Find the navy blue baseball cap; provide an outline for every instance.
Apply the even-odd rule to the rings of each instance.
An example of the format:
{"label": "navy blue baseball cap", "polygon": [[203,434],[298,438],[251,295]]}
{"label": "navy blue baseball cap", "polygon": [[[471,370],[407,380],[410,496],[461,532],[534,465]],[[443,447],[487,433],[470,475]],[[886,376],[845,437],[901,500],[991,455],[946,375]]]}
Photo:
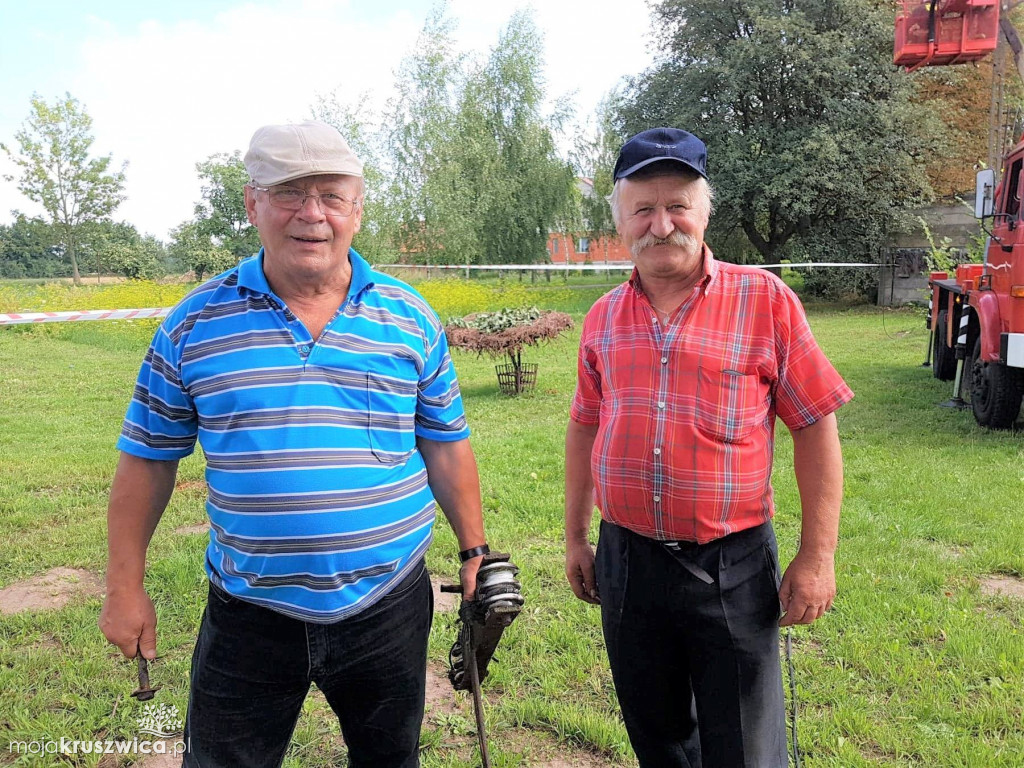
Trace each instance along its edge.
{"label": "navy blue baseball cap", "polygon": [[691,133],[676,128],[654,128],[639,133],[630,138],[621,148],[613,173],[614,182],[627,177],[644,167],[656,162],[665,161],[674,161],[679,162],[706,179],[706,148],[703,142]]}

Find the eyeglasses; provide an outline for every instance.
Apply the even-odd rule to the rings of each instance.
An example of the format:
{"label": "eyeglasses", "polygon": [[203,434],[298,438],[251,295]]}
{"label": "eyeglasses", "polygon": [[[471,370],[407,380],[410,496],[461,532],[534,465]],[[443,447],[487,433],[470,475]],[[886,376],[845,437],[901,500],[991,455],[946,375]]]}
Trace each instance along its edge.
{"label": "eyeglasses", "polygon": [[348,199],[334,193],[311,194],[300,188],[285,186],[267,187],[252,185],[252,189],[266,192],[271,205],[278,208],[294,211],[302,210],[308,197],[318,200],[320,211],[327,216],[333,216],[346,217],[352,214],[357,204],[356,200]]}

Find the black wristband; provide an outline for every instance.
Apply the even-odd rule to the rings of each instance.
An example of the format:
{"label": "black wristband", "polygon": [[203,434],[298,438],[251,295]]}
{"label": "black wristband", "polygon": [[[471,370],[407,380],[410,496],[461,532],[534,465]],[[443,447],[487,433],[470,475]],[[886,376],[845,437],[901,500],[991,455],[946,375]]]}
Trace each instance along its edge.
{"label": "black wristband", "polygon": [[490,547],[485,543],[485,544],[468,549],[459,552],[459,557],[461,562],[464,563],[473,558],[483,555],[490,554]]}

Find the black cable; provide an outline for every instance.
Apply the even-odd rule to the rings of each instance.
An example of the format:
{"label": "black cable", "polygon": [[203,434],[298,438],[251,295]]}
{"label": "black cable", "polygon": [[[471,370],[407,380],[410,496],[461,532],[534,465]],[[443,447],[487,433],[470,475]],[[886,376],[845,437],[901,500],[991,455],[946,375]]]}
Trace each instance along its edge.
{"label": "black cable", "polygon": [[787,626],[786,641],[785,645],[791,696],[791,723],[792,753],[795,768],[800,768],[801,764],[800,753],[798,744],[797,721],[798,709],[794,667],[792,657],[792,628]]}

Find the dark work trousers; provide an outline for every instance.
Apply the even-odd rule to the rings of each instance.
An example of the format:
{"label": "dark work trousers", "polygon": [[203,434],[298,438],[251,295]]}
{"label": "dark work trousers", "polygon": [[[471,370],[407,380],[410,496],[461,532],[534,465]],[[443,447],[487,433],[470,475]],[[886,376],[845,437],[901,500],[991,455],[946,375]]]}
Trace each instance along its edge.
{"label": "dark work trousers", "polygon": [[681,543],[678,550],[602,521],[596,563],[604,634],[614,681],[627,731],[641,768],[783,768],[787,767],[785,713],[778,645],[779,587],[776,540],[770,523],[705,544]]}
{"label": "dark work trousers", "polygon": [[383,599],[357,615],[333,624],[308,623],[232,597],[212,585],[192,660],[191,689],[185,727],[186,747],[185,768],[275,768],[281,765],[310,683],[316,683],[339,718],[351,768],[414,768],[419,765],[418,747],[424,704],[427,645],[433,610],[433,595],[425,566],[421,563]]}

